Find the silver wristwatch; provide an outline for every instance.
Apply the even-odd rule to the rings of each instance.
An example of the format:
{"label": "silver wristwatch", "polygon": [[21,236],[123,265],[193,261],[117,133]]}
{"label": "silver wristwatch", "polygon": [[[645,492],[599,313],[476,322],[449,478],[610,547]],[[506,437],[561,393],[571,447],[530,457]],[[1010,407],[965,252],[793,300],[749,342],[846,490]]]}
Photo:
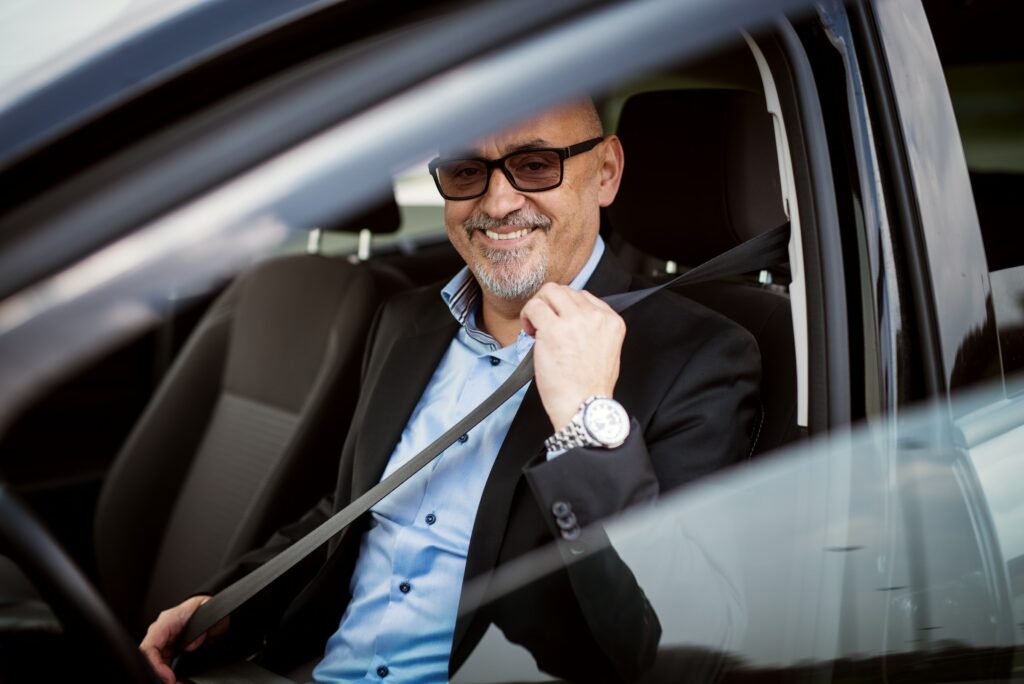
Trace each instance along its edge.
{"label": "silver wristwatch", "polygon": [[566,426],[556,432],[545,441],[545,448],[549,451],[561,451],[579,447],[589,447],[612,448],[617,447],[624,443],[629,433],[630,419],[623,406],[613,399],[599,396],[591,396],[584,401],[578,411]]}

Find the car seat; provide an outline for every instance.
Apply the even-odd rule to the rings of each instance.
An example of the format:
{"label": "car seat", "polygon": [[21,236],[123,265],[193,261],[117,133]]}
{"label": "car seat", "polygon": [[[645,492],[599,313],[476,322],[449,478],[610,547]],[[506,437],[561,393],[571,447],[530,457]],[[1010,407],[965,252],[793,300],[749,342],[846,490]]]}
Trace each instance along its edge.
{"label": "car seat", "polygon": [[[617,200],[608,208],[608,219],[613,231],[630,245],[653,257],[692,268],[742,242],[788,222],[784,212],[772,121],[761,94],[736,90],[669,90],[640,93],[626,100],[617,129],[628,157]],[[754,279],[730,279],[682,288],[679,292],[741,324],[756,338],[762,357],[762,421],[752,454],[771,450],[800,436],[796,421],[796,373],[792,318],[788,295],[778,287],[765,286]]]}
{"label": "car seat", "polygon": [[[310,253],[271,259],[245,270],[212,305],[192,334],[118,454],[100,493],[94,527],[96,559],[102,591],[128,628],[138,636],[161,609],[174,605],[234,558],[265,541],[275,528],[296,518],[334,487],[339,454],[359,389],[362,353],[372,318],[381,301],[406,284],[401,276],[380,266]],[[383,233],[396,231],[401,220],[393,196],[342,229]]]}

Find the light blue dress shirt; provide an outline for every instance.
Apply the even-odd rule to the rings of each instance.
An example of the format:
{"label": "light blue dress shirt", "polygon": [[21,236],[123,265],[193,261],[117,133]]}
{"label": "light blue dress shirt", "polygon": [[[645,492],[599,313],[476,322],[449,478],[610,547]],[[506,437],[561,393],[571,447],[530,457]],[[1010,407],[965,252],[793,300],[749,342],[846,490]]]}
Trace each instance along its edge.
{"label": "light blue dress shirt", "polygon": [[[446,682],[451,648],[468,548],[479,501],[495,458],[526,392],[527,385],[413,477],[371,509],[371,525],[361,541],[359,556],[350,583],[352,598],[336,632],[328,640],[323,658],[314,671],[316,682]],[[533,338],[521,331],[515,343],[501,349],[495,339],[475,325],[482,293],[467,267],[447,284],[441,294],[460,327],[416,406],[386,467],[384,477],[392,473],[470,411],[505,381],[533,345]],[[586,283],[606,248],[599,236],[589,260],[569,286],[579,290]]]}

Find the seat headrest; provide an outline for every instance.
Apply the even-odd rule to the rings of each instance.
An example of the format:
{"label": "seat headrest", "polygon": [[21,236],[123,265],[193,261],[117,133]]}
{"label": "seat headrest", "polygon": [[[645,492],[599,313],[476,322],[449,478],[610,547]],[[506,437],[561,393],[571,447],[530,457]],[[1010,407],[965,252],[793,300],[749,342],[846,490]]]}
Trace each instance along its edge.
{"label": "seat headrest", "polygon": [[626,166],[618,196],[607,212],[612,226],[628,242],[651,255],[693,267],[741,242],[785,223],[773,127],[762,95],[736,90],[676,90],[640,93],[631,97],[622,109],[618,132],[626,153]]}
{"label": "seat headrest", "polygon": [[401,219],[399,209],[392,189],[379,196],[361,212],[347,220],[334,224],[323,226],[325,230],[332,232],[342,232],[357,233],[365,229],[374,234],[389,234],[398,231],[401,226]]}

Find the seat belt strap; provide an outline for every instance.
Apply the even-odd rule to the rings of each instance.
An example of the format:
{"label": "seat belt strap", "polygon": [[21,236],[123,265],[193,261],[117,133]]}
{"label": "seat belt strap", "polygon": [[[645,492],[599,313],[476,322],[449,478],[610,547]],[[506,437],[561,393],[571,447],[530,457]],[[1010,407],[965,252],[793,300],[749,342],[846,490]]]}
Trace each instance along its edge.
{"label": "seat belt strap", "polygon": [[[178,642],[180,646],[189,644],[303,559],[343,530],[479,423],[534,377],[532,348],[506,381],[468,414],[418,454],[305,536],[259,567],[224,589],[198,608],[187,625]],[[677,287],[765,269],[787,261],[790,226],[786,224],[746,241],[663,284],[649,288],[607,296],[603,300],[619,313],[663,289]]]}

